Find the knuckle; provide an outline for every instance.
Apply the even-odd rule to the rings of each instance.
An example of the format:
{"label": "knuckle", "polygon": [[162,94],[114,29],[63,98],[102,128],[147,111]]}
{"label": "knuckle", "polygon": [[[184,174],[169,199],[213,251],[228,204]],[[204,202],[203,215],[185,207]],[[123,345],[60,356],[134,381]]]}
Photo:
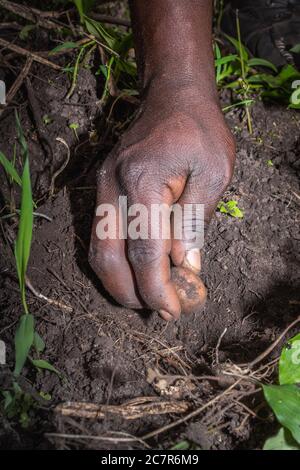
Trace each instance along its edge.
{"label": "knuckle", "polygon": [[142,159],[137,161],[133,159],[128,159],[117,164],[115,168],[115,176],[121,192],[131,197],[132,201],[141,202],[144,198],[145,194],[147,194],[147,198],[153,200],[158,198],[161,193],[161,188],[162,184],[161,179],[161,173],[157,168],[156,164],[152,161],[148,162]]}
{"label": "knuckle", "polygon": [[115,171],[116,178],[119,184],[129,190],[136,182],[140,177],[143,170],[141,169],[140,165],[133,160],[128,158],[119,162],[116,166]]}
{"label": "knuckle", "polygon": [[219,162],[217,167],[210,173],[210,177],[208,181],[209,192],[216,197],[220,197],[226,189],[230,183],[232,176],[233,170],[230,164],[226,161],[223,156],[221,162]]}
{"label": "knuckle", "polygon": [[232,178],[233,174],[234,165],[233,165],[232,161],[227,158],[224,158],[220,173],[221,182],[221,186],[222,190],[225,190],[230,183]]}
{"label": "knuckle", "polygon": [[101,273],[105,273],[109,271],[112,266],[118,261],[116,252],[112,248],[108,246],[100,250],[96,249],[92,243],[91,244],[89,249],[88,260],[90,265],[95,272],[101,277]]}
{"label": "knuckle", "polygon": [[128,258],[131,264],[140,268],[143,266],[148,266],[153,264],[159,259],[160,255],[160,251],[158,247],[157,247],[155,243],[149,243],[149,240],[136,240],[130,243],[128,247]]}
{"label": "knuckle", "polygon": [[218,151],[217,162],[217,166],[218,168],[215,174],[215,185],[220,187],[220,191],[223,192],[227,187],[230,183],[233,175],[235,159],[236,149],[236,145],[234,137],[230,130],[226,129],[222,137],[221,149]]}

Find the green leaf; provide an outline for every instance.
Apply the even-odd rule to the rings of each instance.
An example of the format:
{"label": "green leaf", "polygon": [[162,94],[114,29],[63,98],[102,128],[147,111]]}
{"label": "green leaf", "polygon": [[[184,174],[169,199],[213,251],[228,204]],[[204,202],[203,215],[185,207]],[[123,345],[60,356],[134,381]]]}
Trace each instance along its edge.
{"label": "green leaf", "polygon": [[102,25],[102,24],[96,21],[89,18],[85,17],[85,25],[89,33],[96,37],[105,42],[108,47],[113,51],[115,50],[117,41],[116,37],[113,37]]}
{"label": "green leaf", "polygon": [[134,48],[134,43],[133,36],[132,32],[130,32],[119,38],[118,48],[117,52],[123,57],[125,57],[131,49]]}
{"label": "green leaf", "polygon": [[244,216],[243,212],[238,206],[236,201],[232,200],[227,202],[226,203],[222,201],[219,203],[217,207],[220,212],[223,213],[227,214],[235,218],[243,218]]}
{"label": "green leaf", "polygon": [[222,56],[220,48],[217,42],[215,44],[215,49],[214,47],[215,52],[216,60],[215,58],[216,76],[216,82],[219,83],[221,75],[222,68],[222,64],[219,62],[222,60]]}
{"label": "green leaf", "polygon": [[289,104],[288,108],[291,109],[300,109],[300,103],[298,104]]}
{"label": "green leaf", "polygon": [[22,183],[21,179],[12,163],[6,158],[4,154],[0,151],[0,162],[9,176],[20,186],[22,185]]}
{"label": "green leaf", "polygon": [[263,389],[265,397],[281,425],[289,430],[296,441],[300,443],[300,388],[294,384],[287,384],[283,385],[264,385]]}
{"label": "green leaf", "polygon": [[235,61],[238,57],[236,54],[232,54],[232,55],[225,56],[218,59],[215,59],[215,66],[223,65],[228,63],[229,62]]}
{"label": "green leaf", "polygon": [[281,79],[270,74],[264,73],[260,73],[262,74],[256,74],[248,78],[248,83],[253,83],[266,84],[271,88],[279,88],[281,85]]}
{"label": "green leaf", "polygon": [[61,379],[62,375],[54,366],[52,366],[48,361],[44,360],[36,359],[31,359],[32,364],[37,368],[40,369],[48,370],[57,374]]}
{"label": "green leaf", "polygon": [[71,66],[70,67],[66,66],[67,67],[63,67],[62,69],[64,72],[73,74],[75,69],[75,67]]}
{"label": "green leaf", "polygon": [[276,73],[278,73],[278,70],[276,66],[269,61],[264,59],[258,58],[251,58],[253,59],[249,59],[247,65],[250,67],[254,67],[261,66],[266,67],[271,69]]}
{"label": "green leaf", "polygon": [[290,107],[292,107],[298,109],[300,105],[300,86],[293,91],[293,92],[290,97]]}
{"label": "green leaf", "polygon": [[136,64],[128,61],[126,61],[119,59],[117,62],[117,70],[122,71],[126,73],[132,77],[136,77],[137,73],[137,71]]}
{"label": "green leaf", "polygon": [[52,399],[51,395],[49,393],[41,391],[39,394],[44,400],[49,401]]}
{"label": "green leaf", "polygon": [[36,28],[37,25],[35,24],[28,24],[23,27],[19,33],[19,36],[21,40],[25,40],[28,39],[29,33]]}
{"label": "green leaf", "polygon": [[223,112],[226,112],[232,109],[240,106],[244,106],[246,107],[251,105],[254,101],[253,99],[247,99],[240,101],[232,104],[232,105],[227,106],[223,108],[222,109]]}
{"label": "green leaf", "polygon": [[21,149],[21,154],[24,161],[28,156],[28,148],[27,144],[22,128],[19,117],[17,112],[15,112],[16,125],[17,129],[18,139]]}
{"label": "green leaf", "polygon": [[190,442],[186,440],[184,440],[180,442],[171,447],[170,451],[171,450],[189,450],[191,446]]}
{"label": "green leaf", "polygon": [[289,64],[282,68],[278,76],[282,84],[289,80],[300,78],[300,73],[293,65]]}
{"label": "green leaf", "polygon": [[300,53],[300,44],[297,44],[291,48],[290,51],[291,52],[296,53],[296,54]]}
{"label": "green leaf", "polygon": [[287,342],[283,349],[281,353],[279,364],[279,382],[281,385],[286,384],[293,384],[300,383],[300,333]]}
{"label": "green leaf", "polygon": [[11,392],[6,390],[5,390],[1,392],[3,397],[4,397],[4,401],[3,406],[4,410],[7,410],[12,404],[14,400],[14,398]]}
{"label": "green leaf", "polygon": [[19,417],[19,422],[22,428],[24,429],[28,428],[28,427],[30,423],[30,418],[27,410],[22,410]]}
{"label": "green leaf", "polygon": [[108,76],[108,70],[106,65],[100,64],[99,69],[96,73],[96,75],[99,75],[101,72],[106,80],[107,80]]}
{"label": "green leaf", "polygon": [[276,435],[266,440],[265,444],[264,445],[263,450],[300,450],[300,446],[297,443],[293,438],[291,434],[287,429],[281,428],[280,429]]}
{"label": "green leaf", "polygon": [[59,45],[50,51],[49,54],[50,55],[63,50],[68,49],[73,49],[79,47],[77,43],[70,41],[64,43]]}
{"label": "green leaf", "polygon": [[93,5],[94,4],[94,0],[73,0],[73,2],[77,8],[78,12],[80,16],[80,21],[83,22],[84,18],[84,16],[90,9]]}
{"label": "green leaf", "polygon": [[25,295],[25,277],[30,253],[33,225],[33,206],[31,186],[29,163],[28,157],[26,159],[22,176],[22,186],[21,209],[18,233],[15,245],[15,255],[19,280],[23,303],[24,305]]}
{"label": "green leaf", "polygon": [[42,119],[44,124],[47,125],[52,123],[53,122],[53,118],[50,116],[46,114],[44,115],[43,115]]}
{"label": "green leaf", "polygon": [[14,373],[17,377],[19,375],[25,363],[27,358],[34,339],[34,317],[30,314],[25,314],[20,317],[19,325],[16,332],[15,337],[15,366]]}
{"label": "green leaf", "polygon": [[225,36],[231,43],[239,54],[241,53],[242,60],[247,63],[248,61],[249,55],[247,49],[236,39],[226,34],[225,35]]}
{"label": "green leaf", "polygon": [[34,340],[33,344],[37,352],[43,352],[45,348],[45,343],[43,339],[41,337],[36,331],[34,334]]}

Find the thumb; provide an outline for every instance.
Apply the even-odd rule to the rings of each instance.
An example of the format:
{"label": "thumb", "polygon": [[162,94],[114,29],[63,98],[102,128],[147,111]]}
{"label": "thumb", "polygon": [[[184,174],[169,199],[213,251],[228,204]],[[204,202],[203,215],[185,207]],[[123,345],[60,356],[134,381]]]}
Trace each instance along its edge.
{"label": "thumb", "polygon": [[[171,259],[175,266],[184,266],[199,275],[201,268],[201,252],[204,242],[204,233],[216,205],[215,201],[205,202],[204,204],[206,191],[201,188],[202,190],[197,189],[190,179],[176,205],[180,205],[181,211],[177,211],[177,208],[174,209],[172,215],[172,234]],[[178,218],[178,212],[182,214]]]}

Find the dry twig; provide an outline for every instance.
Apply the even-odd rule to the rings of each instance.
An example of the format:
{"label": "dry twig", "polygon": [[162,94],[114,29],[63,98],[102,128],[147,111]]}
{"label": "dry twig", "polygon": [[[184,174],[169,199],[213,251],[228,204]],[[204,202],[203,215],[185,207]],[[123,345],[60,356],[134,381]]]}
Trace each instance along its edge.
{"label": "dry twig", "polygon": [[29,7],[5,0],[0,0],[0,6],[13,13],[33,23],[37,23],[38,24],[46,29],[57,29],[57,25],[46,17],[57,17],[61,15],[55,12],[43,12],[39,10],[32,7]]}
{"label": "dry twig", "polygon": [[93,19],[104,23],[120,25],[120,26],[129,27],[131,26],[131,21],[123,18],[117,18],[112,16],[101,14],[95,13],[91,13],[89,16]]}
{"label": "dry twig", "polygon": [[143,440],[147,440],[172,429],[199,415],[206,409],[211,406],[222,398],[226,395],[232,390],[240,383],[241,379],[239,379],[229,387],[223,392],[212,399],[186,416],[182,418],[167,425],[157,429],[141,437]]}
{"label": "dry twig", "polygon": [[9,42],[1,38],[0,39],[0,46],[1,46],[16,53],[26,57],[32,58],[32,60],[52,68],[56,70],[61,70],[61,67],[58,65],[38,55],[37,53],[29,51],[15,44]]}
{"label": "dry twig", "polygon": [[33,286],[29,278],[26,276],[25,282],[28,289],[34,295],[39,299],[45,301],[50,304],[60,308],[61,309],[65,310],[71,313],[74,309],[72,307],[67,305],[60,301],[49,298],[44,295],[36,290]]}
{"label": "dry twig", "polygon": [[32,57],[28,56],[25,64],[17,78],[9,90],[7,94],[6,100],[8,105],[12,100],[22,85],[23,82],[26,78],[30,70],[33,61]]}
{"label": "dry twig", "polygon": [[61,165],[54,173],[51,180],[50,189],[50,195],[53,196],[55,189],[55,182],[57,177],[64,171],[68,164],[70,159],[70,150],[69,146],[66,141],[62,138],[61,137],[57,137],[56,140],[57,141],[61,143],[65,146],[67,150],[67,154],[65,159],[63,163]]}
{"label": "dry twig", "polygon": [[183,413],[187,411],[189,407],[189,403],[185,401],[158,401],[156,397],[142,397],[120,405],[100,405],[92,403],[80,402],[69,402],[59,405],[55,408],[55,412],[60,414],[63,416],[67,416],[91,419],[96,419],[103,418],[108,414],[118,415],[127,420],[133,420],[145,417],[146,416],[176,413]]}
{"label": "dry twig", "polygon": [[290,324],[289,324],[286,328],[272,344],[262,353],[255,359],[252,362],[238,365],[241,367],[247,367],[251,368],[255,365],[260,362],[272,352],[275,348],[292,328],[298,323],[300,322],[300,316],[299,316]]}

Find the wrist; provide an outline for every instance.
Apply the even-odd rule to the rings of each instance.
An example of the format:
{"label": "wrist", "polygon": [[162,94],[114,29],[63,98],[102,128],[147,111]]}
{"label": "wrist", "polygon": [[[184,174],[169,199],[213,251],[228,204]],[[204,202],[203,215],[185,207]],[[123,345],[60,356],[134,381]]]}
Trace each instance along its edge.
{"label": "wrist", "polygon": [[167,92],[168,88],[177,89],[188,87],[198,88],[203,90],[204,97],[207,93],[209,97],[215,96],[215,76],[212,46],[212,0],[150,0],[132,0],[130,1],[137,60],[142,89],[147,91],[151,86],[158,86],[162,91]]}
{"label": "wrist", "polygon": [[203,75],[195,74],[194,76],[174,74],[170,75],[167,71],[165,73],[156,75],[154,74],[147,84],[142,92],[143,101],[150,103],[159,108],[166,106],[187,109],[191,109],[191,113],[196,108],[205,109],[206,113],[210,109],[220,110],[219,99],[215,82],[215,77],[210,77]]}

